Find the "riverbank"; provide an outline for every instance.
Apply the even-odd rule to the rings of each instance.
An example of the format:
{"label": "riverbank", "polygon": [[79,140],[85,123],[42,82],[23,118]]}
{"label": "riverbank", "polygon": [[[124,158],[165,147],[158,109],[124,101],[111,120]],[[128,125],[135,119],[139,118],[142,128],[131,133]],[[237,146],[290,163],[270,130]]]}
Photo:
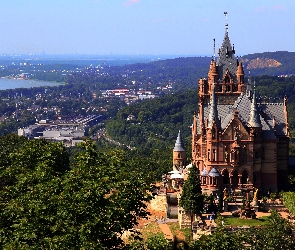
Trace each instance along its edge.
{"label": "riverbank", "polygon": [[54,86],[58,86],[66,83],[59,82],[43,81],[31,79],[15,78],[1,77],[0,80],[0,90],[14,89],[23,88],[30,88],[37,87],[50,86],[48,87]]}

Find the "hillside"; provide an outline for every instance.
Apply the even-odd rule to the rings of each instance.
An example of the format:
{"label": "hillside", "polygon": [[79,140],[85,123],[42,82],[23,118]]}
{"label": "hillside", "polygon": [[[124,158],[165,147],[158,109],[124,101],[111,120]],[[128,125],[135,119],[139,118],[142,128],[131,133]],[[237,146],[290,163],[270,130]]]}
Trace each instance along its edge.
{"label": "hillside", "polygon": [[[191,130],[190,127],[192,123],[193,112],[198,110],[197,89],[193,89],[182,92],[150,100],[145,100],[121,109],[118,113],[116,117],[111,120],[106,124],[107,134],[114,139],[139,150],[147,156],[154,152],[148,149],[156,149],[166,155],[170,156],[174,145],[178,130],[181,130],[182,137],[189,157],[190,151]],[[288,99],[289,123],[291,129],[295,127],[295,76],[289,77],[282,77],[262,76],[255,79],[257,88],[258,98],[265,99],[266,95],[268,102],[282,102],[286,95]],[[129,114],[133,116],[133,119],[128,119]]]}
{"label": "hillside", "polygon": [[273,52],[256,53],[243,56],[242,59],[245,69],[251,70],[251,76],[268,75],[274,76],[289,75],[295,75],[294,61],[295,63],[295,52],[281,51]]}

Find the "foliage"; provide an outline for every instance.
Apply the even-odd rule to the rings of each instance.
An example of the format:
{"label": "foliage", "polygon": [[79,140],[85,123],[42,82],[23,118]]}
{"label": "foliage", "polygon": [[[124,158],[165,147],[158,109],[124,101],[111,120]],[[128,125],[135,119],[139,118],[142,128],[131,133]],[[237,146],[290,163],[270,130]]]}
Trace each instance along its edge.
{"label": "foliage", "polygon": [[202,193],[201,184],[198,175],[198,170],[195,164],[190,168],[190,172],[189,175],[187,179],[184,183],[182,193],[180,200],[180,206],[183,207],[186,212],[190,212],[197,215],[201,215],[203,210],[204,202],[204,196]]}
{"label": "foliage", "polygon": [[[150,100],[145,100],[120,110],[117,116],[106,124],[107,133],[110,137],[133,147],[138,147],[144,145],[147,147],[164,147],[173,143],[179,130],[181,130],[183,138],[185,139],[191,135],[191,131],[187,128],[191,125],[192,119],[192,115],[195,109],[197,109],[197,90],[194,89],[183,93],[180,93]],[[127,121],[126,118],[131,114],[135,116],[136,120],[132,121]]]}
{"label": "foliage", "polygon": [[271,214],[268,218],[266,222],[266,226],[258,228],[252,228],[247,232],[244,238],[246,243],[250,246],[255,249],[290,249],[290,250],[295,248],[295,243],[292,231],[292,227],[288,221],[282,218],[280,214],[274,210],[272,210]]}
{"label": "foliage", "polygon": [[283,195],[283,202],[285,207],[294,215],[295,215],[295,193],[293,192],[284,192]]}
{"label": "foliage", "polygon": [[53,239],[57,230],[57,222],[59,221],[58,212],[59,207],[58,205],[59,195],[61,191],[61,176],[64,171],[68,169],[68,159],[66,150],[62,144],[50,143],[42,139],[37,141],[25,141],[23,145],[16,151],[12,152],[9,156],[11,163],[0,173],[1,177],[5,182],[1,189],[0,202],[1,219],[0,244],[1,248],[19,249],[32,248],[30,249],[50,248]]}
{"label": "foliage", "polygon": [[230,250],[245,249],[242,242],[240,237],[241,237],[239,233],[234,234],[228,231],[224,228],[223,227],[219,227],[212,235],[202,235],[199,239],[195,241],[191,244],[190,249],[195,250],[193,249],[200,250],[198,249],[207,250],[212,250],[210,249],[219,250]]}
{"label": "foliage", "polygon": [[154,235],[148,239],[146,243],[147,249],[152,250],[165,250],[170,249],[172,250],[172,242],[168,240],[162,235]]}
{"label": "foliage", "polygon": [[[295,248],[295,244],[290,224],[284,219],[275,211],[272,211],[271,215],[266,219],[263,226],[255,227],[251,227],[247,229],[240,230],[232,232],[225,227],[219,225],[216,230],[212,235],[202,235],[199,240],[197,240],[191,244],[190,249],[200,249],[204,250],[219,249],[231,249],[235,250],[242,249],[254,249],[258,250],[269,249],[286,249],[290,250]],[[246,222],[250,222],[250,220],[245,220]]]}
{"label": "foliage", "polygon": [[1,222],[0,237],[0,247],[7,249],[81,249],[117,249],[124,246],[121,235],[125,230],[131,230],[137,223],[138,218],[147,216],[146,205],[151,198],[150,192],[150,185],[140,173],[127,172],[128,166],[120,152],[114,152],[110,154],[99,153],[92,141],[86,141],[80,145],[80,150],[76,152],[75,159],[70,168],[68,153],[63,144],[53,143],[42,140],[25,141],[20,148],[9,155],[9,164],[0,174],[2,182],[0,201]]}
{"label": "foliage", "polygon": [[[178,131],[181,130],[185,145],[189,145],[186,150],[189,159],[190,153],[190,148],[191,132],[188,128],[191,124],[192,115],[194,110],[197,106],[196,94],[196,90],[192,90],[186,92],[155,99],[143,101],[119,110],[118,115],[114,118],[106,123],[106,127],[107,135],[111,138],[134,148],[130,154],[133,158],[146,159],[146,165],[148,164],[151,168],[147,166],[146,171],[154,174],[155,179],[159,180],[162,174],[171,170],[172,162],[171,155]],[[136,117],[135,121],[127,121],[126,119],[130,113]]]}
{"label": "foliage", "polygon": [[213,213],[211,212],[217,213],[218,209],[218,207],[215,202],[215,196],[214,198],[213,194],[208,195],[210,196],[205,195],[204,198],[205,203],[204,204],[204,213]]}

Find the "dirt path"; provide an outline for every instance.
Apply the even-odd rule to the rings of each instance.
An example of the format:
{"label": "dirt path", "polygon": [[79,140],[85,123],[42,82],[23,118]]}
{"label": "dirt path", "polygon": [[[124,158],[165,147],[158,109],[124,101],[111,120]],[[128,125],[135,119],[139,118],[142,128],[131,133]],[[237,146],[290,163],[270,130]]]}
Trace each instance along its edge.
{"label": "dirt path", "polygon": [[159,224],[159,226],[162,231],[163,232],[166,239],[173,241],[174,238],[172,233],[168,225],[164,223],[160,223],[162,224]]}

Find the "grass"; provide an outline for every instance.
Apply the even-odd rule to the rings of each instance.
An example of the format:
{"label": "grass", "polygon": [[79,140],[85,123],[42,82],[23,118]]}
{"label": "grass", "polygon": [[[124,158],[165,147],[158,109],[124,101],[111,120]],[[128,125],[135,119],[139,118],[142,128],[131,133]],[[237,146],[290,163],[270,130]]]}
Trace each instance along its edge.
{"label": "grass", "polygon": [[151,222],[143,228],[141,230],[141,235],[145,242],[148,238],[149,238],[155,235],[160,235],[164,237],[164,234],[156,222]]}
{"label": "grass", "polygon": [[181,230],[178,222],[174,222],[172,223],[167,223],[173,235],[174,237],[175,235],[178,239],[183,240],[187,239],[186,238],[184,232],[184,231],[182,228]]}
{"label": "grass", "polygon": [[225,225],[228,226],[261,226],[265,224],[267,220],[268,216],[264,216],[256,219],[245,219],[234,217],[228,217],[224,218]]}

